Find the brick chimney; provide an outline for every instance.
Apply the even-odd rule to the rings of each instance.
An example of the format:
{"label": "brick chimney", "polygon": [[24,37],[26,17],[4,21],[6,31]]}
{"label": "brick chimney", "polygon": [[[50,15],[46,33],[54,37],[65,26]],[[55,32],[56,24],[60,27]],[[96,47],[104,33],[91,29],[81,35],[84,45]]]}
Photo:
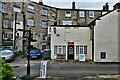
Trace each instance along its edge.
{"label": "brick chimney", "polygon": [[72,9],[75,9],[75,2],[73,0],[72,5]]}
{"label": "brick chimney", "polygon": [[117,3],[113,6],[113,8],[114,10],[119,9],[120,9],[120,2],[119,2]]}

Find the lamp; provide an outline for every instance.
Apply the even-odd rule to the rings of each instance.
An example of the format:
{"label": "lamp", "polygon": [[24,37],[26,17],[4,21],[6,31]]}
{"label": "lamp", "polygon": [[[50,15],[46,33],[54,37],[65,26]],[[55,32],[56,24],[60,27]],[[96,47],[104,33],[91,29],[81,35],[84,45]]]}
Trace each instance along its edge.
{"label": "lamp", "polygon": [[31,41],[31,30],[18,29],[17,30],[19,31],[28,32],[29,36],[28,41],[29,39],[28,44],[28,52],[27,61],[28,59],[27,68],[27,75],[30,75],[30,53]]}

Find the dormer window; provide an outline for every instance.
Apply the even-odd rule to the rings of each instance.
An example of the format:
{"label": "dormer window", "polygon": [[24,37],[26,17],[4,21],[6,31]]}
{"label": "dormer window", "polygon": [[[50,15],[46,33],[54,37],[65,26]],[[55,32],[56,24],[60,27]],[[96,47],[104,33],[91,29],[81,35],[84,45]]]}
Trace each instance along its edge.
{"label": "dormer window", "polygon": [[65,11],[65,17],[71,17],[71,11]]}

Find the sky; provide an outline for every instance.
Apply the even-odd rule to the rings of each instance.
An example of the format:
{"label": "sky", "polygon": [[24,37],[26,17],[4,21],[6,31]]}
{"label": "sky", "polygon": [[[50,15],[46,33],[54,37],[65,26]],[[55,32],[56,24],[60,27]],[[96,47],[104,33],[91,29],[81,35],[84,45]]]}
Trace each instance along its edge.
{"label": "sky", "polygon": [[[76,5],[76,9],[96,9],[101,10],[103,7],[103,5],[106,5],[104,4],[108,2],[109,6],[109,9],[113,9],[113,5],[115,5],[115,3],[120,2],[120,0],[39,0],[42,1],[43,1],[43,4],[48,5],[53,7],[62,8],[67,8],[71,9],[72,7],[72,2],[74,1]],[[38,2],[40,1],[38,0],[31,0],[33,1]]]}

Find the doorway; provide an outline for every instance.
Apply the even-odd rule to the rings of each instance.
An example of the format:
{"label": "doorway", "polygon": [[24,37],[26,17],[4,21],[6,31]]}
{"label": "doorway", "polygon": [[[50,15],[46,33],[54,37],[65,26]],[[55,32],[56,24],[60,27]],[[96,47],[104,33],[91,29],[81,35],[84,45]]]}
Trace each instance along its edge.
{"label": "doorway", "polygon": [[68,45],[68,60],[74,60],[74,45]]}

